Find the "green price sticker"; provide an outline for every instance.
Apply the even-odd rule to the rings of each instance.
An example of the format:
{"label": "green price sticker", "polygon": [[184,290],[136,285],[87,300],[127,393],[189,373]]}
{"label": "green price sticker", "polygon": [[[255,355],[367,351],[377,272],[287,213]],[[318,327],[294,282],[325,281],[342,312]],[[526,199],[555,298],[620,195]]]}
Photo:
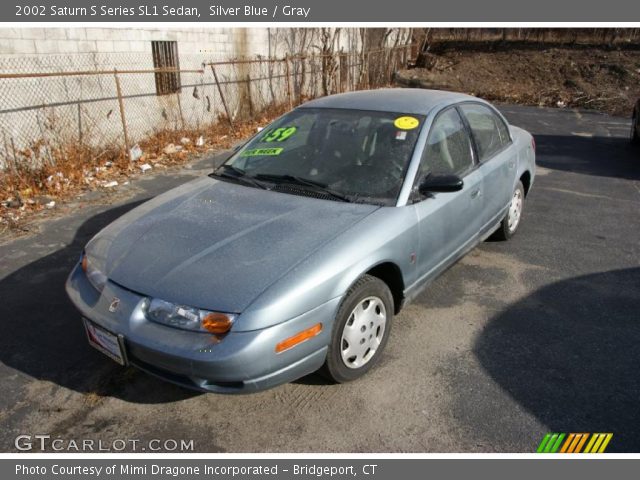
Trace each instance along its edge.
{"label": "green price sticker", "polygon": [[278,155],[284,150],[281,146],[277,148],[260,148],[247,150],[242,153],[242,157],[265,156],[273,156]]}
{"label": "green price sticker", "polygon": [[296,133],[297,127],[292,126],[290,127],[281,127],[267,133],[262,139],[263,142],[280,142],[284,141]]}

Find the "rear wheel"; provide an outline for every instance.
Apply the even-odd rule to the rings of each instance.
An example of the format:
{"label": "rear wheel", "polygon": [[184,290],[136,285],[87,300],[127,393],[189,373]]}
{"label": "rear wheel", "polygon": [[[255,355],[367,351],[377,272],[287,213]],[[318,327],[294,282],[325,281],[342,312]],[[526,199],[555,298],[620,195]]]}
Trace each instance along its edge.
{"label": "rear wheel", "polygon": [[358,280],[348,291],[338,311],[335,321],[325,364],[321,371],[323,375],[337,383],[341,383],[357,379],[370,370],[377,362],[387,342],[389,336],[394,310],[393,297],[387,285],[381,280],[373,276],[365,275]]}
{"label": "rear wheel", "polygon": [[498,229],[493,235],[492,237],[498,240],[508,240],[515,234],[521,221],[524,206],[525,194],[524,187],[521,181],[519,181],[513,193],[509,208]]}

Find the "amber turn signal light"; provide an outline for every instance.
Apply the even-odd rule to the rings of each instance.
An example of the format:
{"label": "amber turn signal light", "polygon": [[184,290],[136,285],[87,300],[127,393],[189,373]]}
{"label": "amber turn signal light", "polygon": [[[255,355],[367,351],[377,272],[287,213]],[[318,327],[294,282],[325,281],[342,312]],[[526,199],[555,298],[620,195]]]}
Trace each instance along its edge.
{"label": "amber turn signal light", "polygon": [[81,262],[81,266],[82,270],[86,273],[88,269],[88,260],[86,254],[83,254]]}
{"label": "amber turn signal light", "polygon": [[302,331],[282,341],[277,344],[275,349],[276,353],[280,353],[290,349],[299,344],[314,337],[319,334],[322,330],[322,325],[323,324],[319,323],[308,329]]}
{"label": "amber turn signal light", "polygon": [[215,334],[222,334],[227,333],[230,329],[232,325],[232,320],[226,315],[222,313],[210,313],[205,316],[202,320],[202,327],[209,332]]}

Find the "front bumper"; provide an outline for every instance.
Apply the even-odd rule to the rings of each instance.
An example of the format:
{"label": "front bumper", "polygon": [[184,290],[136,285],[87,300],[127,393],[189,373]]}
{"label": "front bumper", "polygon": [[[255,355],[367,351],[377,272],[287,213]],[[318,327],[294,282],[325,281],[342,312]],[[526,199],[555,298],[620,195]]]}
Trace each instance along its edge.
{"label": "front bumper", "polygon": [[[292,381],[317,370],[325,361],[332,326],[340,299],[336,298],[300,316],[261,330],[238,332],[231,331],[222,338],[206,333],[186,331],[166,326],[147,320],[142,311],[142,303],[145,297],[108,281],[103,291],[99,292],[90,284],[80,266],[76,265],[66,283],[67,293],[82,315],[115,334],[123,336],[127,359],[129,363],[153,375],[188,388],[219,393],[248,393],[266,389]],[[324,327],[318,336],[277,355],[274,349],[277,343],[320,322]],[[109,307],[115,297],[120,300],[118,307],[114,312],[110,312]],[[236,321],[241,321],[241,315]]]}

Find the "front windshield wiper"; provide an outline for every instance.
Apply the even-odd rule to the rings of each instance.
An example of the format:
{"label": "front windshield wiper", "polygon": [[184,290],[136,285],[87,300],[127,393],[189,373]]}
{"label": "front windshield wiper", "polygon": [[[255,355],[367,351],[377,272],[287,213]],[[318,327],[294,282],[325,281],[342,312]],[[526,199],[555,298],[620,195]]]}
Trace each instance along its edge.
{"label": "front windshield wiper", "polygon": [[327,184],[313,180],[292,175],[286,174],[279,175],[275,174],[255,174],[256,179],[269,181],[275,183],[288,183],[309,188],[315,191],[325,193],[339,200],[346,202],[352,202],[353,200],[348,196],[329,188]]}
{"label": "front windshield wiper", "polygon": [[219,177],[236,181],[262,189],[267,189],[267,186],[250,175],[246,174],[244,170],[238,168],[228,164],[223,164],[208,176],[213,177]]}

